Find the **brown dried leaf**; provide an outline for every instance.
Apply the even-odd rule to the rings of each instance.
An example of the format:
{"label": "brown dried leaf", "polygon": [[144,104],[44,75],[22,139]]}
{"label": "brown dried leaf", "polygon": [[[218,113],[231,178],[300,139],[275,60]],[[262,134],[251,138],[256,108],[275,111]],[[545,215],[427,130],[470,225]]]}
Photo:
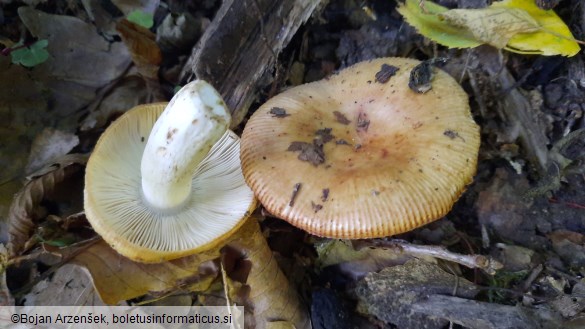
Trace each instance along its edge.
{"label": "brown dried leaf", "polygon": [[50,165],[29,176],[29,180],[17,195],[16,194],[10,207],[8,215],[9,237],[8,250],[11,258],[20,254],[25,243],[30,237],[31,232],[36,225],[39,219],[36,211],[44,197],[52,191],[54,187],[79,169],[78,165],[84,165],[87,160],[87,156],[82,154],[70,154],[62,157]]}
{"label": "brown dried leaf", "polygon": [[191,291],[205,291],[209,289],[214,280],[219,274],[219,267],[217,261],[221,256],[229,279],[230,297],[241,302],[253,310],[254,321],[258,327],[265,327],[267,323],[275,319],[290,321],[298,328],[308,328],[310,323],[305,310],[301,305],[295,292],[280,269],[260,230],[256,216],[251,216],[243,226],[230,237],[225,247],[158,264],[147,264],[134,262],[118,254],[103,241],[96,243],[75,257],[71,262],[88,268],[97,292],[105,303],[112,304],[149,293],[155,296],[170,294],[179,289]]}
{"label": "brown dried leaf", "polygon": [[559,243],[563,241],[563,240],[567,240],[573,243],[581,245],[585,245],[585,237],[583,234],[576,232],[565,230],[557,230],[548,234],[548,236],[551,240],[553,244]]}
{"label": "brown dried leaf", "polygon": [[123,18],[116,26],[117,31],[121,34],[122,39],[129,49],[133,61],[136,65],[141,75],[150,80],[158,80],[158,72],[159,66],[162,61],[162,54],[156,42],[154,33],[145,28]]}
{"label": "brown dried leaf", "polygon": [[258,226],[257,218],[253,216],[237,234],[236,238],[229,243],[230,247],[241,250],[251,265],[245,284],[241,287],[244,291],[236,291],[230,292],[232,299],[242,301],[242,296],[245,296],[244,305],[253,308],[254,320],[256,328],[266,328],[272,321],[281,320],[294,324],[294,328],[310,328],[310,322],[304,306],[300,303],[298,295],[278,266],[277,262]]}
{"label": "brown dried leaf", "polygon": [[7,265],[8,259],[8,251],[4,245],[0,243],[0,306],[9,306],[14,305],[14,300],[9,291],[6,280],[6,272],[5,270]]}
{"label": "brown dried leaf", "polygon": [[88,248],[72,259],[72,263],[84,266],[90,272],[94,286],[103,301],[108,304],[116,304],[121,301],[141,296],[150,293],[157,293],[163,295],[177,289],[187,289],[193,291],[205,291],[217,275],[217,268],[211,264],[206,262],[219,256],[219,252],[215,250],[157,264],[146,264],[132,261],[120,255],[103,241],[101,241]]}

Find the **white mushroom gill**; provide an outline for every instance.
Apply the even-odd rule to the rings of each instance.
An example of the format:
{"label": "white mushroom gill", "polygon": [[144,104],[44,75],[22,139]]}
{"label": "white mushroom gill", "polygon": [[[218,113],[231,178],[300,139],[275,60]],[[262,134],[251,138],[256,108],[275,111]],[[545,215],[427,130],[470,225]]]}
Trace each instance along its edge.
{"label": "white mushroom gill", "polygon": [[231,117],[221,97],[215,89],[205,81],[196,80],[183,87],[172,99],[154,126],[150,135],[143,154],[141,164],[142,189],[143,197],[147,204],[160,211],[171,210],[181,206],[188,200],[191,193],[192,176],[200,162],[205,158],[212,147],[224,134],[229,126]]}
{"label": "white mushroom gill", "polygon": [[219,94],[206,82],[195,80],[182,89],[166,107],[164,103],[140,105],[128,111],[109,126],[97,143],[86,168],[84,203],[87,218],[96,232],[122,255],[137,261],[156,262],[172,259],[211,249],[224,243],[244,222],[255,206],[254,194],[244,181],[239,160],[240,138],[228,129],[230,116]]}

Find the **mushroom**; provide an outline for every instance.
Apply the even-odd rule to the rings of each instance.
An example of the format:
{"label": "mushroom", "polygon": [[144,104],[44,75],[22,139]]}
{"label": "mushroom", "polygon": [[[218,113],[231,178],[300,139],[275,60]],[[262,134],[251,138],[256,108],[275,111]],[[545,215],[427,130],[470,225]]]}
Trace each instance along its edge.
{"label": "mushroom", "polygon": [[[100,138],[88,162],[86,169],[84,199],[86,215],[94,230],[119,253],[134,261],[153,263],[177,258],[205,251],[216,252],[227,243],[243,252],[251,264],[246,282],[251,288],[248,298],[253,307],[254,320],[258,328],[266,327],[268,322],[278,319],[290,322],[298,328],[310,327],[308,316],[295,291],[279,268],[260,230],[256,218],[250,215],[257,204],[253,193],[246,184],[242,175],[239,158],[239,137],[229,130],[230,114],[217,91],[206,82],[198,80],[185,85],[169,103],[142,105],[127,112],[112,124]],[[136,274],[122,273],[121,278]]]}
{"label": "mushroom", "polygon": [[243,180],[239,159],[239,137],[229,130],[230,115],[221,97],[212,86],[203,81],[195,81],[181,88],[166,107],[164,103],[143,105],[130,110],[112,124],[100,138],[88,162],[86,170],[84,204],[87,217],[93,228],[119,253],[133,260],[144,262],[157,262],[177,258],[222,245],[226,238],[242,225],[255,206],[255,199],[252,192]]}
{"label": "mushroom", "polygon": [[396,58],[380,58],[351,66],[324,80],[291,88],[267,101],[250,118],[242,135],[241,154],[242,168],[245,179],[267,211],[314,235],[332,238],[371,238],[388,236],[408,231],[440,218],[446,214],[471,181],[475,172],[480,141],[479,128],[471,117],[467,95],[452,77],[440,70],[433,75],[431,89],[419,94],[409,88],[410,73],[420,62],[412,59]]}

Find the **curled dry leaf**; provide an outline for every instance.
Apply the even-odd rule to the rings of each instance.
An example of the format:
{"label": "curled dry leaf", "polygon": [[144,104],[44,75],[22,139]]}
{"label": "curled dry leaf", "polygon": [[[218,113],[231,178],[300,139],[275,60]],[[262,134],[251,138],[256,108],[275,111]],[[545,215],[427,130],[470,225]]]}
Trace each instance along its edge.
{"label": "curled dry leaf", "polygon": [[[253,309],[255,328],[267,328],[273,325],[293,325],[298,329],[311,327],[306,310],[300,302],[294,289],[278,266],[277,262],[260,230],[255,216],[251,216],[246,225],[238,232],[237,237],[227,245],[243,251],[247,261],[251,264],[245,284],[241,289],[246,289],[246,295],[245,305]],[[241,298],[242,292],[234,291],[232,298]],[[283,322],[277,324],[271,322]]]}
{"label": "curled dry leaf", "polygon": [[120,255],[102,240],[88,248],[72,259],[72,263],[86,267],[92,278],[94,287],[105,304],[114,304],[150,293],[157,295],[163,295],[173,290],[182,289],[197,291],[205,291],[217,275],[217,268],[204,263],[219,256],[217,250],[202,253],[166,262],[154,264],[141,263],[132,261]]}
{"label": "curled dry leaf", "polygon": [[48,166],[29,176],[29,180],[17,195],[16,194],[10,207],[8,215],[9,233],[8,253],[11,258],[20,254],[26,241],[29,239],[31,233],[39,219],[35,213],[44,197],[52,191],[56,185],[63,181],[65,178],[79,170],[79,165],[84,165],[87,160],[87,156],[82,154],[69,154],[58,159]]}
{"label": "curled dry leaf", "polygon": [[130,52],[133,61],[137,66],[142,75],[148,78],[156,79],[156,74],[159,66],[162,60],[162,55],[160,50],[155,41],[155,35],[147,29],[125,19],[123,19],[117,24],[116,28]]}
{"label": "curled dry leaf", "polygon": [[[205,252],[162,263],[147,264],[132,261],[120,255],[102,241],[93,245],[76,256],[71,262],[86,267],[90,273],[97,292],[105,303],[113,304],[149,293],[158,296],[169,294],[179,289],[186,291],[207,291],[220,271],[215,261],[221,257],[220,249],[216,248]],[[253,316],[257,328],[267,327],[269,322],[275,320],[284,320],[294,324],[296,328],[307,328],[309,324],[308,317],[295,292],[280,269],[259,228],[257,217],[251,216],[238,232],[228,239],[226,248],[237,250],[244,257],[240,263],[245,265],[243,270],[237,266],[226,266],[228,274],[234,281],[245,281],[240,284],[232,285],[247,290],[245,299],[238,299],[254,310]],[[243,291],[234,291],[235,296]]]}
{"label": "curled dry leaf", "polygon": [[6,265],[8,261],[8,251],[4,245],[0,243],[0,306],[5,306],[14,305],[14,300],[9,291],[6,280]]}

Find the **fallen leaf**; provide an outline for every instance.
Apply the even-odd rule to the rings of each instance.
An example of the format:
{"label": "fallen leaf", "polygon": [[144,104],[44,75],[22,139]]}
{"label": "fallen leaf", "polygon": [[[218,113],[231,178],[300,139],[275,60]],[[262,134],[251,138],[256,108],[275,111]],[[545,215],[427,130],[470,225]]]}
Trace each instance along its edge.
{"label": "fallen leaf", "polygon": [[580,50],[579,46],[568,27],[553,10],[544,10],[538,7],[535,1],[523,0],[505,0],[498,2],[494,2],[491,7],[498,8],[516,8],[524,10],[541,26],[540,30],[530,33],[520,33],[512,37],[508,44],[509,50],[522,52],[535,53],[547,56],[559,55],[570,56],[576,55]]}
{"label": "fallen leaf", "polygon": [[579,52],[579,45],[564,22],[551,10],[542,10],[531,0],[507,0],[493,3],[490,7],[479,9],[448,9],[428,1],[425,2],[425,11],[420,7],[417,0],[406,0],[405,4],[399,6],[398,10],[409,24],[415,27],[419,33],[432,40],[451,48],[473,48],[485,43],[496,47],[514,52],[547,55],[556,55],[573,56]]}
{"label": "fallen leaf", "polygon": [[130,109],[140,104],[145,104],[149,102],[149,94],[144,79],[136,75],[132,75],[123,78],[113,87],[111,91],[107,93],[97,102],[92,103],[89,107],[89,115],[81,122],[80,131],[87,131],[92,129],[104,127],[111,119],[115,118]]}
{"label": "fallen leaf", "polygon": [[72,263],[85,267],[91,275],[96,290],[105,304],[117,304],[118,302],[138,297],[150,293],[168,293],[178,289],[186,289],[194,291],[205,291],[217,275],[217,270],[207,264],[202,264],[219,256],[216,250],[157,264],[147,264],[132,261],[120,255],[105,242],[101,241],[91,246],[72,259]]}
{"label": "fallen leaf", "polygon": [[[96,90],[120,77],[126,70],[130,63],[130,57],[124,44],[120,42],[110,43],[97,33],[94,26],[72,16],[48,14],[27,6],[20,6],[18,10],[19,17],[30,32],[35,37],[48,40],[47,50],[52,56],[44,63],[35,67],[32,73],[34,77],[43,82],[54,98],[54,108],[59,119],[77,120],[73,113],[87,105],[95,98]],[[99,71],[95,66],[99,64]]]}
{"label": "fallen leaf", "polygon": [[26,170],[29,174],[39,169],[49,161],[63,156],[71,151],[79,143],[79,139],[76,135],[51,128],[45,128],[41,133],[37,135],[33,141]]}
{"label": "fallen leaf", "polygon": [[24,296],[24,306],[51,306],[55,305],[68,306],[105,306],[96,293],[86,270],[77,265],[71,264],[65,264],[57,269],[50,277],[39,282]]}
{"label": "fallen leaf", "polygon": [[14,47],[19,47],[19,49],[14,50],[10,53],[12,60],[13,64],[19,64],[26,67],[33,67],[43,63],[49,58],[49,54],[45,48],[49,45],[47,40],[38,40],[38,41],[29,46],[20,48],[20,44],[15,45]]}
{"label": "fallen leaf", "polygon": [[0,306],[9,306],[14,305],[14,298],[12,297],[6,281],[6,265],[8,261],[8,251],[4,245],[0,243]]}
{"label": "fallen leaf", "polygon": [[310,328],[310,323],[307,312],[300,300],[295,290],[279,267],[278,263],[260,230],[257,216],[253,215],[228,245],[242,252],[246,259],[251,265],[246,281],[242,288],[247,290],[245,294],[248,305],[253,311],[256,327],[263,328],[275,320],[280,320],[293,324],[295,328]]}
{"label": "fallen leaf", "polygon": [[[0,116],[2,120],[0,126],[0,169],[0,218],[6,218],[6,214],[14,196],[22,186],[20,179],[25,175],[24,169],[27,163],[31,141],[35,135],[44,129],[51,120],[51,114],[48,110],[48,100],[43,91],[43,86],[33,79],[29,70],[19,65],[13,65],[8,57],[0,56]],[[7,230],[0,230],[3,234]],[[3,237],[2,241],[6,241]]]}
{"label": "fallen leaf", "polygon": [[146,79],[158,80],[158,72],[159,66],[162,61],[162,54],[158,46],[155,41],[155,35],[147,29],[137,24],[123,18],[116,26],[117,31],[121,34],[122,39],[130,51],[131,56],[139,71]]}
{"label": "fallen leaf", "polygon": [[526,33],[538,31],[540,28],[539,24],[524,10],[516,8],[494,8],[490,7],[481,9],[457,9],[449,10],[437,16],[446,21],[451,25],[471,32],[474,38],[482,43],[488,44],[500,49],[504,48],[512,37],[519,33]]}
{"label": "fallen leaf", "polygon": [[436,42],[451,48],[473,48],[482,44],[475,39],[471,33],[467,31],[450,25],[438,17],[438,14],[445,13],[448,9],[429,1],[425,1],[425,8],[426,12],[421,9],[418,0],[406,0],[404,4],[400,4],[397,9],[407,22],[414,27],[422,35]]}
{"label": "fallen leaf", "polygon": [[30,237],[32,231],[35,227],[40,219],[36,211],[44,198],[48,194],[61,182],[69,175],[73,174],[79,170],[79,165],[84,164],[87,160],[87,156],[79,154],[69,154],[33,174],[25,185],[17,195],[15,195],[8,212],[9,237],[8,250],[11,257],[18,256],[23,250],[24,244]]}
{"label": "fallen leaf", "polygon": [[151,29],[154,24],[153,15],[150,13],[144,12],[140,10],[135,10],[128,14],[127,19],[129,21],[147,29]]}
{"label": "fallen leaf", "polygon": [[114,4],[126,15],[130,14],[132,11],[139,10],[146,13],[154,14],[154,13],[159,5],[160,0],[112,0],[113,5]]}
{"label": "fallen leaf", "polygon": [[[242,258],[238,261],[246,267],[240,276],[238,272],[237,259],[225,266],[230,278],[229,283],[235,297],[242,296],[240,289],[246,290],[244,301],[250,306],[249,310],[253,310],[254,319],[259,328],[275,319],[291,321],[298,329],[309,327],[308,315],[301,304],[295,291],[279,268],[277,262],[260,230],[257,217],[253,214],[238,231],[228,238],[226,245],[221,250],[217,248],[204,252],[173,260],[156,264],[147,264],[132,261],[120,255],[103,241],[94,244],[73,258],[72,262],[85,267],[90,273],[97,292],[105,303],[110,304],[144,295],[165,296],[180,290],[201,292],[209,290],[219,274],[219,259],[224,249],[231,249],[238,252]],[[244,280],[243,284],[236,280]]]}

